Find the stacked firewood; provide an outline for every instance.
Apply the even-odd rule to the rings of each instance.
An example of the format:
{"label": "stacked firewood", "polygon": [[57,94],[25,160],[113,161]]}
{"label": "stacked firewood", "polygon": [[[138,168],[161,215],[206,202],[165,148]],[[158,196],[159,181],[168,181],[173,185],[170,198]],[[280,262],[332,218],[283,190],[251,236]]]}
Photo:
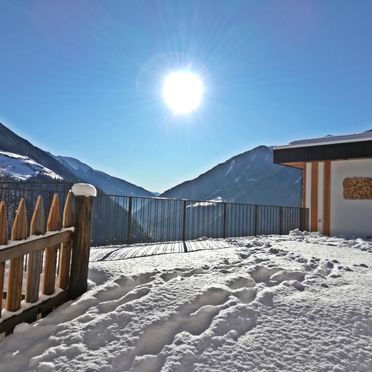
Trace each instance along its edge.
{"label": "stacked firewood", "polygon": [[353,177],[351,178],[345,178],[343,182],[343,186],[344,190],[343,194],[345,199],[372,199],[372,178]]}

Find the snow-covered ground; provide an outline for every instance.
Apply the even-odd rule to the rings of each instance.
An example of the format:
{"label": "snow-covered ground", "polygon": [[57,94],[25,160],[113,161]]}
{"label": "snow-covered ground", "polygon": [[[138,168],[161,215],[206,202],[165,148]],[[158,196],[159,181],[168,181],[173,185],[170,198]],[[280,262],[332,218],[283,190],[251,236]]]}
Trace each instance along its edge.
{"label": "snow-covered ground", "polygon": [[127,248],[103,248],[93,249],[90,276],[90,290],[77,300],[64,305],[45,318],[30,325],[22,324],[17,327],[14,334],[5,338],[0,345],[0,371],[252,371],[372,371],[372,243],[359,240],[350,241],[295,232],[290,235],[228,239],[224,241],[205,240],[200,251],[186,253],[175,253],[128,259],[119,252]]}

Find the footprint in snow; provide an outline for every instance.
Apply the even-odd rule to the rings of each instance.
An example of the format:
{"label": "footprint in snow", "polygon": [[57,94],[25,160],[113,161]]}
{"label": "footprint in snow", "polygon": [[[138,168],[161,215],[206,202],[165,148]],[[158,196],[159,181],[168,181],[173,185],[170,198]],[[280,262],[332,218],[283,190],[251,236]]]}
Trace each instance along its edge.
{"label": "footprint in snow", "polygon": [[247,304],[251,303],[252,302],[256,299],[257,295],[257,289],[255,288],[240,288],[240,289],[233,291],[232,294],[239,299],[242,303]]}
{"label": "footprint in snow", "polygon": [[146,273],[142,274],[129,277],[122,277],[112,282],[111,285],[108,285],[104,288],[96,293],[95,297],[101,302],[115,300],[124,296],[135,288],[142,285],[152,282],[155,278],[154,273]]}
{"label": "footprint in snow", "polygon": [[218,288],[212,287],[200,295],[191,303],[183,304],[176,313],[166,318],[149,325],[139,337],[135,352],[135,356],[152,355],[156,355],[162,350],[164,346],[172,343],[176,335],[182,332],[187,332],[193,335],[199,335],[207,330],[210,326],[215,316],[223,309],[229,306],[226,302],[231,294],[222,288]]}
{"label": "footprint in snow", "polygon": [[284,269],[278,267],[270,268],[267,267],[262,265],[256,265],[248,271],[248,272],[253,279],[256,283],[267,282],[269,282],[271,276],[277,272],[278,272]]}
{"label": "footprint in snow", "polygon": [[256,283],[251,277],[240,276],[238,277],[234,277],[227,281],[227,285],[232,289],[234,290],[247,287],[253,287],[257,284]]}
{"label": "footprint in snow", "polygon": [[206,272],[202,269],[192,269],[194,270],[183,271],[185,270],[179,271],[181,270],[174,270],[160,274],[160,277],[165,281],[163,282],[167,282],[175,278],[181,278],[190,277],[196,275],[204,274]]}
{"label": "footprint in snow", "polygon": [[98,310],[102,313],[108,313],[127,303],[137,300],[145,296],[151,291],[151,287],[139,287],[141,288],[136,288],[132,291],[129,292],[119,299],[106,301],[107,302],[102,302],[97,305]]}

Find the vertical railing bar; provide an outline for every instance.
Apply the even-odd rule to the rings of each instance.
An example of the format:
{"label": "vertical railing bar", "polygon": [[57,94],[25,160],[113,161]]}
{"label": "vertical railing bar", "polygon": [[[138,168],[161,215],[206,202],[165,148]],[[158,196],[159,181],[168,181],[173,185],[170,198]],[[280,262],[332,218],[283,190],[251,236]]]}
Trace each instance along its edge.
{"label": "vertical railing bar", "polygon": [[146,224],[143,228],[145,234],[145,238],[147,242],[148,241],[152,233],[151,230],[150,225],[151,227],[151,217],[152,213],[153,201],[151,200],[150,199],[146,205],[147,209]]}
{"label": "vertical railing bar", "polygon": [[127,244],[130,244],[131,242],[131,235],[132,221],[131,217],[132,213],[132,201],[133,199],[130,195],[128,202],[128,213],[127,218],[128,222],[127,229]]}
{"label": "vertical railing bar", "polygon": [[254,207],[254,236],[257,236],[258,234],[258,225],[257,227],[258,219],[258,210],[257,212],[258,207],[256,204]]}
{"label": "vertical railing bar", "polygon": [[223,203],[223,238],[226,238],[226,225],[227,209],[227,204],[225,203]]}
{"label": "vertical railing bar", "polygon": [[155,223],[156,216],[158,216],[159,206],[159,202],[157,199],[155,202],[155,212],[152,219],[151,224],[151,228],[153,231],[153,236],[154,240],[158,240],[159,238],[158,229],[154,227]]}
{"label": "vertical railing bar", "polygon": [[126,227],[125,220],[126,215],[125,211],[127,211],[127,197],[122,196],[122,210],[121,229],[121,240],[123,245],[126,241],[127,225]]}
{"label": "vertical railing bar", "polygon": [[171,231],[171,220],[172,222],[171,213],[171,204],[172,202],[169,198],[168,203],[168,207],[167,220],[168,224],[167,229],[167,240],[172,240]]}
{"label": "vertical railing bar", "polygon": [[117,244],[117,226],[118,220],[117,222],[118,216],[118,211],[117,198],[115,195],[114,200],[114,205],[115,205],[114,209],[114,213],[113,230],[113,234],[114,232],[113,238],[115,243]]}
{"label": "vertical railing bar", "polygon": [[184,251],[187,252],[186,239],[186,207],[187,207],[186,203],[187,203],[185,199],[183,202],[183,219],[182,226],[183,224],[182,231],[182,239],[184,247]]}

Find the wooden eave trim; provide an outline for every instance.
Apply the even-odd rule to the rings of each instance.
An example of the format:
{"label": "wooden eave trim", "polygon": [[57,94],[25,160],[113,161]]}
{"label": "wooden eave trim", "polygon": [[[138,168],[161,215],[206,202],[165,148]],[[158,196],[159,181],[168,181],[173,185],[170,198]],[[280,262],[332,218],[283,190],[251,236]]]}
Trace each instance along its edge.
{"label": "wooden eave trim", "polygon": [[302,207],[305,208],[306,208],[307,190],[307,172],[306,163],[303,171],[302,186]]}
{"label": "wooden eave trim", "polygon": [[306,167],[306,163],[304,162],[289,162],[287,163],[279,163],[282,165],[286,166],[300,169],[304,169]]}
{"label": "wooden eave trim", "polygon": [[331,222],[330,209],[331,185],[331,161],[325,161],[324,164],[323,187],[323,234],[326,235],[330,235],[330,226]]}
{"label": "wooden eave trim", "polygon": [[312,162],[311,165],[311,231],[318,231],[318,194],[319,166],[318,162]]}

